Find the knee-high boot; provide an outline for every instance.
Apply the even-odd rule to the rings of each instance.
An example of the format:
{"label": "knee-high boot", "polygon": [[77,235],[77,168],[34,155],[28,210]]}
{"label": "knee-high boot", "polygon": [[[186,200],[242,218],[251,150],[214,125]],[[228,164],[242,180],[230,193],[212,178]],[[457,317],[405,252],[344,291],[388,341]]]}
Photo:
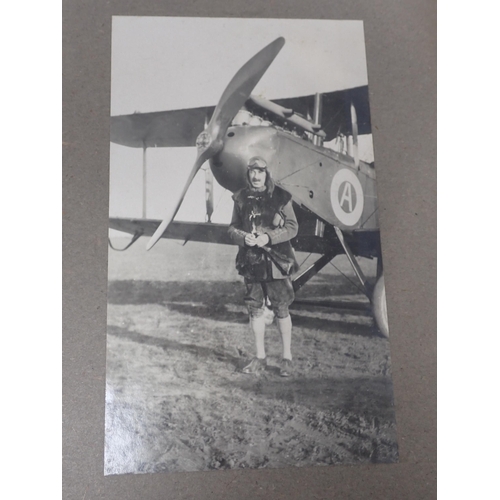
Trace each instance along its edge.
{"label": "knee-high boot", "polygon": [[278,327],[281,335],[283,351],[283,359],[287,359],[292,360],[291,345],[292,323],[290,315],[285,318],[278,318],[277,321]]}
{"label": "knee-high boot", "polygon": [[262,359],[266,357],[265,346],[265,335],[266,321],[264,315],[257,317],[251,317],[250,320],[251,329],[254,334],[256,349],[256,358]]}

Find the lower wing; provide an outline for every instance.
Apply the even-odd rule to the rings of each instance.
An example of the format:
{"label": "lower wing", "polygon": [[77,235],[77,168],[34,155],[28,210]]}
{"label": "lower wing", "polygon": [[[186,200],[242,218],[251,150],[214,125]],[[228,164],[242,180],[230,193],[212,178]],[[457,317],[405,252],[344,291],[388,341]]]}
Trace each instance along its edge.
{"label": "lower wing", "polygon": [[[234,245],[228,234],[228,224],[226,224],[173,221],[168,227],[162,238],[182,240],[186,242],[191,241],[221,244]],[[328,253],[335,249],[337,254],[343,252],[331,226],[327,225],[324,236],[314,236],[314,225],[301,218],[299,222],[299,233],[292,243],[295,250],[301,252],[324,254]],[[132,234],[134,241],[141,236],[151,236],[155,231],[162,221],[151,219],[109,218],[109,228]],[[352,234],[346,236],[356,255],[370,258],[378,256],[380,243],[378,231],[357,231]]]}
{"label": "lower wing", "polygon": [[[173,221],[161,237],[166,238],[184,240],[185,242],[190,241],[206,242],[233,245],[233,243],[228,234],[228,226],[224,224],[188,222],[183,222]],[[144,219],[116,218],[109,218],[109,227],[116,230],[142,236],[152,236],[162,220]]]}

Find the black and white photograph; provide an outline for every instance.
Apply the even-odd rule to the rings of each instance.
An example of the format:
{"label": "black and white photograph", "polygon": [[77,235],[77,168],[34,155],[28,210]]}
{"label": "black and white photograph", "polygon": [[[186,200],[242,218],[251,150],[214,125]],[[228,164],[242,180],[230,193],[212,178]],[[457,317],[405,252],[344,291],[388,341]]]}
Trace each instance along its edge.
{"label": "black and white photograph", "polygon": [[390,356],[390,315],[386,303],[363,21],[115,16],[112,21],[109,228],[105,435],[104,475],[388,463],[399,461]]}

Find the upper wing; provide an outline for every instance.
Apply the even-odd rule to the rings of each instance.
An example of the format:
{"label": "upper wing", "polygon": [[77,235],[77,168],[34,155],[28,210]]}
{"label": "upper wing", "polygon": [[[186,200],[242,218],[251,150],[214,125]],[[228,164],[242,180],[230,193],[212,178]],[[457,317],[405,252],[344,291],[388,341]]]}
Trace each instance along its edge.
{"label": "upper wing", "polygon": [[[359,87],[326,93],[323,94],[322,127],[326,134],[325,141],[329,141],[341,134],[348,135],[352,135],[352,127],[350,109],[351,101],[356,109],[358,128],[358,135],[371,134],[371,123],[369,103],[368,86]],[[304,116],[313,116],[314,104],[314,95],[299,97],[272,100],[274,102]]]}
{"label": "upper wing", "polygon": [[136,113],[129,115],[123,115],[111,117],[111,123],[110,138],[112,142],[122,145],[132,147],[184,147],[195,146],[196,137],[203,131],[205,125],[209,120],[215,108],[215,106],[147,113]]}
{"label": "upper wing", "polygon": [[[210,119],[216,106],[146,113],[136,113],[111,117],[111,126],[110,137],[112,142],[129,147],[186,147],[195,146],[196,139]],[[325,141],[330,141],[340,134],[351,135],[352,131],[350,108],[351,101],[356,108],[358,127],[358,133],[362,135],[371,133],[368,87],[362,86],[323,94],[322,130],[326,133]],[[272,101],[304,117],[313,116],[314,104],[314,95],[281,99],[276,99]],[[258,105],[258,98],[251,98],[246,102],[249,109]]]}

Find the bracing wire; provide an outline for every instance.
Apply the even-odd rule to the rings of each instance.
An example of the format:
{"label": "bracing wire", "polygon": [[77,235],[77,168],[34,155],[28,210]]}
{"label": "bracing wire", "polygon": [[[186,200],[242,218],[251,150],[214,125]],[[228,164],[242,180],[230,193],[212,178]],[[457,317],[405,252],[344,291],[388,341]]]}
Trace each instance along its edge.
{"label": "bracing wire", "polygon": [[225,189],[224,190],[220,196],[214,209],[214,213],[216,209],[217,211],[217,209],[221,202],[222,198],[224,195],[224,194],[229,190]]}
{"label": "bracing wire", "polygon": [[300,262],[299,268],[301,268],[303,264],[307,261],[312,254],[313,253],[309,253],[301,263]]}
{"label": "bracing wire", "polygon": [[359,286],[356,282],[354,282],[346,275],[336,266],[330,261],[329,264],[333,267],[348,281],[359,291],[364,295],[365,295],[365,291],[361,288]]}

